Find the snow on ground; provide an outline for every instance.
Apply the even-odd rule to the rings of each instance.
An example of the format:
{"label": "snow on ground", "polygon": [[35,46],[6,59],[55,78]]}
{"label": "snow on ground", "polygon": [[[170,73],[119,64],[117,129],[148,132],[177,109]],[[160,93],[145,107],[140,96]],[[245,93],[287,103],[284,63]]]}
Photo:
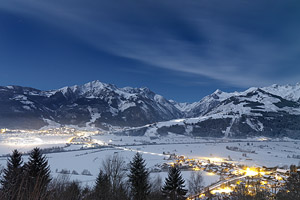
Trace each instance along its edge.
{"label": "snow on ground", "polygon": [[[271,140],[263,141],[267,138],[257,138],[245,140],[237,140],[205,138],[193,138],[184,136],[174,135],[159,138],[139,137],[118,136],[105,134],[107,135],[92,135],[91,137],[93,142],[101,144],[108,144],[112,147],[99,148],[84,150],[81,149],[82,145],[72,145],[64,148],[66,152],[51,153],[46,155],[49,160],[53,177],[58,176],[61,170],[66,170],[75,171],[80,175],[71,175],[71,180],[78,180],[84,184],[93,185],[95,179],[101,166],[102,160],[109,156],[118,154],[123,157],[126,163],[129,163],[137,151],[141,152],[147,164],[147,167],[152,168],[158,164],[172,161],[164,160],[168,157],[162,153],[174,153],[177,155],[183,155],[187,157],[205,160],[209,158],[221,158],[228,159],[229,157],[236,163],[251,166],[265,166],[269,167],[290,165],[299,163],[300,159],[295,158],[300,155],[300,141],[290,140]],[[66,143],[73,135],[63,134],[40,134],[21,133],[17,134],[0,134],[0,155],[8,154],[14,149],[18,149],[22,152],[27,152],[37,146],[41,148],[58,147],[64,147]],[[208,185],[220,179],[217,175],[211,176],[203,171],[205,185]],[[163,179],[167,176],[167,172],[159,172],[150,174],[152,178],[159,174]],[[191,171],[182,171],[183,177],[188,181]],[[81,175],[81,172],[86,169],[91,172],[92,176]],[[0,157],[0,165],[6,166],[6,157]],[[24,156],[24,161],[27,162],[27,156]],[[234,151],[228,149],[236,149]]]}
{"label": "snow on ground", "polygon": [[0,155],[7,154],[11,153],[14,149],[17,149],[22,152],[26,152],[29,151],[35,147],[45,148],[58,147],[64,147],[71,136],[66,134],[67,135],[59,134],[61,135],[52,134],[54,135],[49,134],[45,135],[35,134],[20,133],[18,134],[1,134],[0,137]]}

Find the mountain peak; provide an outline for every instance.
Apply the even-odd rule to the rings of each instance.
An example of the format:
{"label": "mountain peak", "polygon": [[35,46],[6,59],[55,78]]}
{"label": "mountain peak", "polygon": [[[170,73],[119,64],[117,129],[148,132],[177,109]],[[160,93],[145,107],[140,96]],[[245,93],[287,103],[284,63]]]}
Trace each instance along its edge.
{"label": "mountain peak", "polygon": [[102,89],[108,86],[113,86],[113,85],[105,83],[103,83],[98,80],[94,80],[94,81],[89,82],[83,85],[82,86],[82,87],[91,88],[95,88]]}
{"label": "mountain peak", "polygon": [[213,93],[216,94],[220,94],[224,92],[218,89]]}

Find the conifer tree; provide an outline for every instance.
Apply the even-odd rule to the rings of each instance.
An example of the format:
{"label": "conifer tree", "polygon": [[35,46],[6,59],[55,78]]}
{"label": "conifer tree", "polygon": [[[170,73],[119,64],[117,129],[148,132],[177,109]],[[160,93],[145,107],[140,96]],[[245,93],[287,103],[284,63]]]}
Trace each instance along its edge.
{"label": "conifer tree", "polygon": [[2,199],[6,199],[8,200],[17,198],[16,197],[16,196],[19,192],[20,188],[20,184],[22,176],[23,169],[22,166],[22,157],[21,153],[16,150],[14,150],[12,154],[10,156],[7,161],[7,166],[4,170],[3,173],[4,173],[1,181],[2,187],[1,191],[2,193]]}
{"label": "conifer tree", "polygon": [[82,198],[82,193],[81,195],[82,190],[78,182],[72,181],[72,182],[68,184],[64,192],[63,198],[61,199],[66,200],[81,200]]}
{"label": "conifer tree", "polygon": [[98,175],[94,189],[94,195],[95,199],[100,200],[107,200],[111,199],[111,184],[108,175],[106,174],[101,170],[100,169],[100,173]]}
{"label": "conifer tree", "polygon": [[140,153],[136,153],[136,154],[133,159],[130,163],[130,174],[128,175],[130,184],[131,192],[132,196],[134,200],[145,200],[149,194],[150,193],[149,174],[149,173],[146,168],[145,161]]}
{"label": "conifer tree", "polygon": [[50,175],[50,168],[48,164],[48,162],[46,158],[41,152],[39,148],[34,148],[30,153],[29,157],[29,161],[24,165],[25,175],[25,180],[24,182],[27,190],[26,191],[26,195],[30,198],[33,194],[35,197],[42,198],[46,193],[47,187],[51,180]]}
{"label": "conifer tree", "polygon": [[184,184],[185,182],[183,178],[182,177],[180,169],[175,166],[169,169],[168,176],[165,181],[165,184],[162,189],[163,194],[168,198],[166,199],[177,200],[185,199],[185,194],[186,196],[187,190],[183,188],[186,186]]}

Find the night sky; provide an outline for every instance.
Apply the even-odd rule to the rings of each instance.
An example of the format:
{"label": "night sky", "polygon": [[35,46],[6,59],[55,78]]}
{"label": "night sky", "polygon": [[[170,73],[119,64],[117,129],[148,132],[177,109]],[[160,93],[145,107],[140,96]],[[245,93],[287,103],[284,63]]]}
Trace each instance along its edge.
{"label": "night sky", "polygon": [[1,0],[0,7],[0,85],[17,85],[28,86],[44,90],[55,89],[68,85],[79,85],[94,80],[115,84],[119,87],[147,87],[167,98],[182,102],[191,102],[196,101],[218,89],[229,92],[240,91],[253,86],[267,86],[275,83],[282,84],[294,84],[300,81],[300,0],[149,0]]}

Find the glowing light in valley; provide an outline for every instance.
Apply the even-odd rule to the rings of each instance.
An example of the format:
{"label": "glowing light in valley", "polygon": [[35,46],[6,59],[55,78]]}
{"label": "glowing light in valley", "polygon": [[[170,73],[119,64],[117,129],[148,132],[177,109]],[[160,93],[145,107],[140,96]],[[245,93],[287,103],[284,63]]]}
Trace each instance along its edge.
{"label": "glowing light in valley", "polygon": [[215,173],[211,172],[207,173],[208,176],[215,176]]}
{"label": "glowing light in valley", "polygon": [[267,183],[267,181],[261,181],[260,184],[262,185],[266,185]]}
{"label": "glowing light in valley", "polygon": [[233,190],[232,189],[228,187],[223,187],[225,188],[222,188],[211,191],[212,194],[221,193],[227,193],[227,194],[232,192]]}
{"label": "glowing light in valley", "polygon": [[283,180],[283,179],[280,175],[279,177],[277,173],[275,176],[276,180]]}
{"label": "glowing light in valley", "polygon": [[199,171],[202,170],[198,167],[195,167],[194,166],[193,171]]}
{"label": "glowing light in valley", "polygon": [[244,175],[249,176],[257,176],[259,173],[257,171],[250,168],[247,168],[245,171],[246,174]]}
{"label": "glowing light in valley", "polygon": [[9,137],[2,141],[4,145],[6,145],[14,147],[26,146],[30,147],[31,146],[35,146],[51,144],[65,144],[66,142],[66,140],[64,139],[58,140],[60,139],[44,139],[44,140],[38,137],[30,137],[26,136],[28,137]]}
{"label": "glowing light in valley", "polygon": [[2,134],[6,133],[7,129],[0,129],[0,133]]}
{"label": "glowing light in valley", "polygon": [[269,140],[269,138],[262,137],[257,139],[259,140],[257,141],[265,141]]}
{"label": "glowing light in valley", "polygon": [[34,137],[25,138],[17,137],[12,137],[8,138],[5,142],[7,145],[12,146],[25,146],[40,145],[44,143],[42,139]]}
{"label": "glowing light in valley", "polygon": [[216,163],[220,163],[225,161],[225,159],[224,158],[216,157],[201,157],[198,159],[205,160],[209,160],[211,162]]}
{"label": "glowing light in valley", "polygon": [[245,168],[247,169],[239,170],[238,170],[233,173],[237,175],[244,174],[246,176],[252,176],[265,175],[266,173],[259,168],[249,167]]}
{"label": "glowing light in valley", "polygon": [[76,136],[69,138],[67,141],[67,143],[71,143],[72,141],[75,137]]}

